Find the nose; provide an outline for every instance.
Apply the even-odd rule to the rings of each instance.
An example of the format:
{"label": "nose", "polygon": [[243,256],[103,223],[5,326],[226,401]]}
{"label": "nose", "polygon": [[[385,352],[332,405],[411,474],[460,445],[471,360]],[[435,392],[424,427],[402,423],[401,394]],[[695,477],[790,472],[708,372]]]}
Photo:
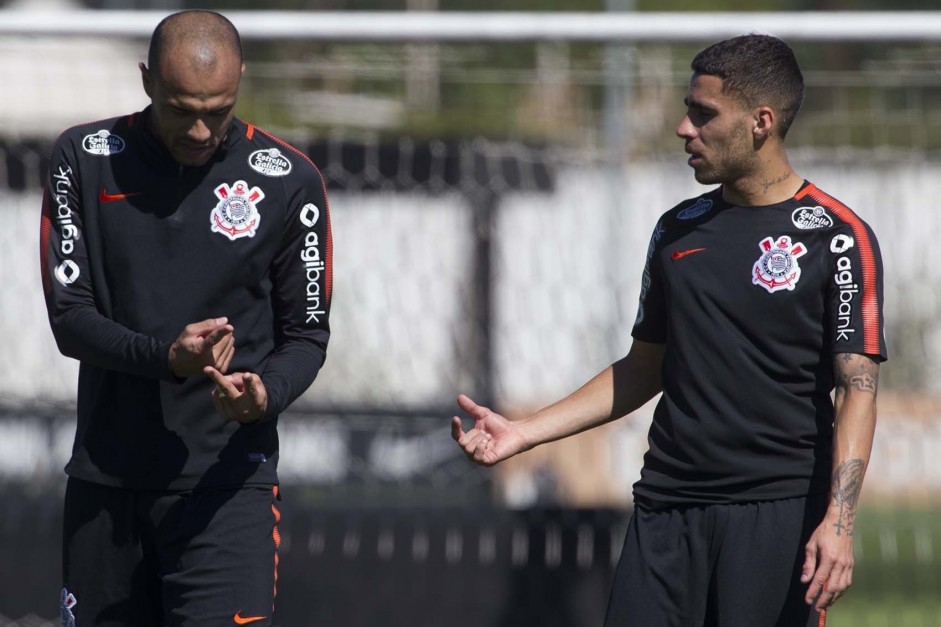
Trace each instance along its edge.
{"label": "nose", "polygon": [[676,135],[681,138],[687,139],[692,138],[695,134],[694,128],[690,120],[688,115],[684,115],[676,130]]}
{"label": "nose", "polygon": [[196,118],[188,132],[188,136],[191,140],[202,143],[208,141],[211,136],[211,131],[202,118]]}

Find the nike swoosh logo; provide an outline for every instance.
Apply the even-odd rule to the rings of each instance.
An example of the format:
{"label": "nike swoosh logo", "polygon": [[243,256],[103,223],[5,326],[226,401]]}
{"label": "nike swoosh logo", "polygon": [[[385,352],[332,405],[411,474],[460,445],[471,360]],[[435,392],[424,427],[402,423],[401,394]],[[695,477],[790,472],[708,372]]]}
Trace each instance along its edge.
{"label": "nike swoosh logo", "polygon": [[140,192],[123,193],[113,194],[107,194],[106,188],[102,188],[99,195],[99,201],[104,203],[122,200],[135,196],[141,195]]}
{"label": "nike swoosh logo", "polygon": [[251,623],[266,619],[266,616],[258,616],[242,617],[239,610],[234,616],[233,619],[236,624],[242,625]]}
{"label": "nike swoosh logo", "polygon": [[677,260],[692,254],[706,250],[706,248],[695,248],[690,250],[681,251],[675,250],[672,254],[672,260]]}

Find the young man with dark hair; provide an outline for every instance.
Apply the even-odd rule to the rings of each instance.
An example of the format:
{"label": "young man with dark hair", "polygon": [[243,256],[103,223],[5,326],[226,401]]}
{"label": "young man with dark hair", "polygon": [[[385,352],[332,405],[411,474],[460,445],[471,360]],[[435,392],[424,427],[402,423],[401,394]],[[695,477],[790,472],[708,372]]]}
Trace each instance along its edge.
{"label": "young man with dark hair", "polygon": [[520,421],[510,421],[462,395],[458,403],[475,421],[466,433],[456,415],[451,434],[472,460],[488,466],[545,442],[559,439],[625,416],[662,391],[651,426],[640,480],[634,486],[635,507],[614,581],[605,624],[611,627],[687,626],[791,627],[817,624],[817,612],[830,606],[851,585],[856,507],[873,440],[879,363],[886,359],[882,314],[882,267],[875,235],[853,211],[796,174],[787,158],[783,139],[801,104],[804,83],[792,50],[775,36],[747,35],[714,44],[696,56],[686,98],[687,111],[677,129],[698,182],[720,186],[667,211],[657,223],[648,249],[631,351],[574,393]]}
{"label": "young man with dark hair", "polygon": [[76,127],[63,133],[54,147],[43,204],[41,238],[42,277],[50,323],[61,352],[80,361],[77,425],[65,501],[61,613],[63,626],[272,625],[280,535],[277,416],[312,384],[326,357],[332,284],[332,244],[326,191],[319,171],[304,154],[234,115],[243,64],[238,32],[225,17],[209,11],[184,11],[165,18],[155,29],[147,65],[140,64],[143,86],[152,103],[141,112]]}

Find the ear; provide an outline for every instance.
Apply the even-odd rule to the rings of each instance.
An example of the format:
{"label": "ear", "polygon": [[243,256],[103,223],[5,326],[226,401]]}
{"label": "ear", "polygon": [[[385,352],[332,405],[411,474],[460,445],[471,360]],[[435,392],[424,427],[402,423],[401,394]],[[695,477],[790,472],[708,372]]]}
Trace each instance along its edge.
{"label": "ear", "polygon": [[241,68],[240,74],[243,75],[245,75],[244,74],[246,67],[244,63],[242,63]]}
{"label": "ear", "polygon": [[151,100],[153,97],[153,78],[151,73],[143,62],[139,62],[138,66],[141,72],[142,84],[146,94]]}
{"label": "ear", "polygon": [[776,114],[774,110],[767,106],[763,106],[753,109],[752,114],[753,127],[752,129],[753,137],[758,140],[764,140],[770,138],[776,122]]}

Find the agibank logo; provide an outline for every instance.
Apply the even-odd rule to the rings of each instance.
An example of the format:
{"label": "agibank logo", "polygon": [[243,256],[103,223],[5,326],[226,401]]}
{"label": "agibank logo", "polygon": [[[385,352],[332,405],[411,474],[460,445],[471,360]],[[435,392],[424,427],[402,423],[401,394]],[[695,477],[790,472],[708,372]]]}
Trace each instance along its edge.
{"label": "agibank logo", "polygon": [[300,254],[307,283],[305,292],[306,304],[306,323],[320,323],[320,316],[325,315],[326,311],[322,303],[325,302],[326,294],[322,293],[321,286],[324,282],[322,278],[327,268],[326,261],[321,255],[321,243],[316,228],[321,216],[320,208],[312,203],[307,203],[302,207],[299,217],[301,224],[308,229],[304,237],[304,247]]}
{"label": "agibank logo", "polygon": [[833,280],[838,290],[839,300],[837,311],[836,341],[850,341],[851,335],[855,333],[855,329],[853,312],[854,304],[859,297],[860,288],[854,277],[852,259],[847,255],[842,255],[855,247],[856,243],[853,237],[845,234],[838,234],[831,240],[830,251],[839,256],[836,261],[835,270]]}
{"label": "agibank logo", "polygon": [[242,237],[253,237],[260,222],[260,215],[256,206],[265,196],[262,190],[256,187],[249,189],[245,181],[239,180],[231,186],[224,184],[218,186],[214,191],[219,201],[211,214],[211,231],[223,234],[233,241]]}
{"label": "agibank logo", "polygon": [[808,251],[802,243],[792,243],[791,238],[787,236],[781,236],[776,240],[768,236],[760,242],[759,247],[763,254],[753,266],[752,280],[754,284],[765,288],[770,294],[782,290],[794,290],[802,272],[796,260]]}

